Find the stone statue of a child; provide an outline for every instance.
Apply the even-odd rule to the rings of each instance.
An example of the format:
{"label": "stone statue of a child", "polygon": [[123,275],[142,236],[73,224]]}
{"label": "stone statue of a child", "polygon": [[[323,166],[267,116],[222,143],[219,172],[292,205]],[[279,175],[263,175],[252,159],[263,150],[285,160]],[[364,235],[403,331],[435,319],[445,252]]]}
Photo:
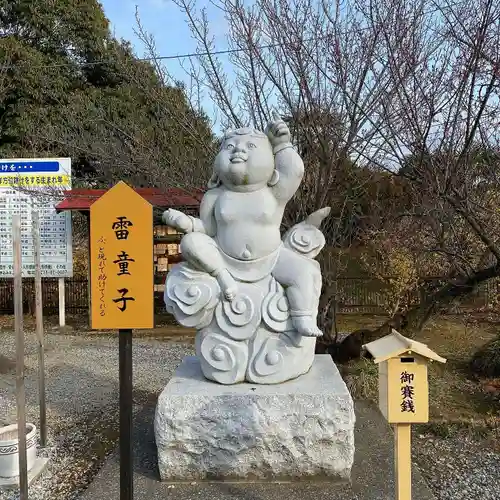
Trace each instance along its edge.
{"label": "stone statue of a child", "polygon": [[216,278],[226,300],[232,301],[238,292],[238,284],[230,271],[233,266],[239,269],[238,279],[247,272],[249,277],[248,281],[253,281],[268,270],[284,288],[289,304],[292,323],[298,334],[311,337],[323,335],[316,322],[315,309],[316,292],[321,285],[321,272],[316,262],[297,253],[282,245],[280,228],[286,204],[297,191],[304,174],[304,164],[292,145],[289,127],[276,115],[268,125],[265,134],[249,127],[226,132],[219,152],[214,163],[214,173],[201,203],[199,220],[171,208],[164,213],[165,223],[185,234],[181,242],[181,252],[185,260],[196,269],[208,273]]}

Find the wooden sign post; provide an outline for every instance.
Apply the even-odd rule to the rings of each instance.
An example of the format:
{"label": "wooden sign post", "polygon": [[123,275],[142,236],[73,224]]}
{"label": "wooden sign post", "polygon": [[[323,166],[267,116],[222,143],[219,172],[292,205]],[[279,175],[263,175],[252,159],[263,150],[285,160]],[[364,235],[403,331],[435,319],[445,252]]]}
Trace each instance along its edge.
{"label": "wooden sign post", "polygon": [[428,364],[432,360],[443,363],[447,361],[435,353],[424,344],[407,338],[393,329],[391,334],[363,346],[374,357],[374,361],[379,367],[379,408],[388,422],[394,425],[395,439],[394,451],[395,455],[395,468],[396,500],[411,500],[412,495],[411,472],[411,423],[428,423],[429,415]]}
{"label": "wooden sign post", "polygon": [[60,327],[64,327],[66,326],[65,317],[65,278],[63,277],[58,279],[59,304],[59,325]]}
{"label": "wooden sign post", "polygon": [[42,447],[47,446],[47,432],[46,409],[44,354],[45,339],[44,341],[42,290],[41,265],[40,225],[39,213],[36,211],[32,211],[32,222],[35,270],[35,293],[36,315],[36,332],[38,343],[39,379],[39,401],[40,423],[40,439]]}
{"label": "wooden sign post", "polygon": [[92,329],[119,329],[120,432],[120,500],[129,500],[133,498],[132,420],[132,329],[152,329],[154,325],[153,283],[153,215],[152,206],[124,182],[119,182],[90,206],[91,308]]}
{"label": "wooden sign post", "polygon": [[18,443],[19,469],[19,478],[20,500],[28,500],[27,446],[26,437],[26,398],[25,383],[24,360],[25,349],[23,319],[22,269],[21,215],[17,214],[13,214],[13,220],[12,233],[13,239],[14,295],[15,324],[16,344],[16,384]]}

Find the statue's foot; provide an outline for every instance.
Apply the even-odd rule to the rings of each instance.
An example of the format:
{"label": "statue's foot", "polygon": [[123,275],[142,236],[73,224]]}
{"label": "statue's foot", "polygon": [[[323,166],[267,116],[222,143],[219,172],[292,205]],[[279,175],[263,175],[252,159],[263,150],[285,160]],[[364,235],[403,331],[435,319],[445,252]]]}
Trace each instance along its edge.
{"label": "statue's foot", "polygon": [[216,278],[226,299],[232,301],[235,297],[238,291],[237,283],[227,269],[222,269],[216,276]]}
{"label": "statue's foot", "polygon": [[310,316],[293,316],[292,319],[293,326],[300,335],[308,337],[319,337],[323,335],[323,332],[319,329],[315,320]]}

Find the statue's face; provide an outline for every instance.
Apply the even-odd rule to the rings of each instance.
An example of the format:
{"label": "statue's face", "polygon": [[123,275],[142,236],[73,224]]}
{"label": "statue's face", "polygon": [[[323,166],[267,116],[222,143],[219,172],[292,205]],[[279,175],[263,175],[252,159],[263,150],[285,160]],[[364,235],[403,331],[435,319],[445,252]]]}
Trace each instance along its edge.
{"label": "statue's face", "polygon": [[220,151],[215,160],[214,168],[221,181],[226,187],[230,188],[234,186],[244,190],[244,186],[254,187],[260,185],[265,185],[272,177],[274,170],[274,157],[271,145],[266,135],[261,137],[249,134],[239,135],[235,135],[225,139],[223,143]]}

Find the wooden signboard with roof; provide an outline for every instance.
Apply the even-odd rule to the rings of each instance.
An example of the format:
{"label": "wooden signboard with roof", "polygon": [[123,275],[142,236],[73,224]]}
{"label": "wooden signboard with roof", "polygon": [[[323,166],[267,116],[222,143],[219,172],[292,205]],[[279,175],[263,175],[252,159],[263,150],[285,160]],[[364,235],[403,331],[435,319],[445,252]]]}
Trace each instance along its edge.
{"label": "wooden signboard with roof", "polygon": [[411,500],[411,423],[428,423],[429,415],[428,363],[434,360],[445,364],[446,360],[431,350],[427,345],[405,337],[394,329],[390,334],[363,346],[373,357],[379,369],[379,407],[382,413],[389,423],[394,424],[395,432],[396,500]]}

